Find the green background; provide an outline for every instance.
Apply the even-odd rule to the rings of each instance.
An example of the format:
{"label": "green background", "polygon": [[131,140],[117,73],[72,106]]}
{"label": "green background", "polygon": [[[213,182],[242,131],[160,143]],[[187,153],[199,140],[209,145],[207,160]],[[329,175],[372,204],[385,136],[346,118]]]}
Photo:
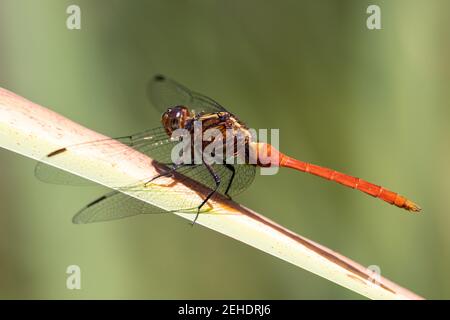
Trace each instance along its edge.
{"label": "green background", "polygon": [[[367,266],[378,265],[383,275],[427,298],[450,298],[450,235],[448,228],[450,221],[450,156],[449,55],[450,2],[446,1],[312,1],[161,1],[64,1],[0,0],[0,85],[88,127],[111,136],[120,136],[157,126],[160,115],[147,103],[144,84],[152,74],[163,73],[196,90],[215,98],[254,128],[280,128],[281,150],[297,158],[365,178],[408,196],[423,207],[423,215],[413,215],[357,192],[315,177],[285,169],[274,176],[258,176],[251,188],[235,199],[300,234],[329,247]],[[360,299],[359,295],[266,254],[200,226],[190,228],[186,220],[170,215],[142,216],[103,224],[73,225],[70,220],[73,214],[86,203],[105,192],[101,187],[67,187],[43,184],[33,177],[34,161],[2,149],[0,155],[0,298],[155,298]],[[80,265],[82,274],[82,290],[66,290],[66,267],[72,264]],[[379,4],[382,11],[382,30],[370,31],[366,28],[368,4]],[[81,6],[82,30],[66,29],[66,9],[71,3]]]}

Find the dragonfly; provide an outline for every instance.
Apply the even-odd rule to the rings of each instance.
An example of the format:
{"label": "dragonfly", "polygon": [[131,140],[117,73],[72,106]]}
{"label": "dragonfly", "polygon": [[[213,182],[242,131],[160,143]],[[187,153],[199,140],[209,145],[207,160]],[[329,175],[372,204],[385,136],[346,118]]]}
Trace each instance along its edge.
{"label": "dragonfly", "polygon": [[[202,94],[198,93],[163,75],[156,75],[150,80],[147,90],[150,101],[162,113],[161,126],[132,135],[76,144],[57,149],[48,154],[45,160],[36,164],[35,175],[39,180],[50,183],[77,185],[82,185],[89,181],[53,167],[45,163],[53,159],[69,153],[95,147],[115,141],[141,152],[163,166],[164,170],[146,179],[137,181],[130,186],[121,186],[85,206],[72,219],[74,223],[88,223],[113,220],[142,214],[166,212],[170,211],[195,213],[194,224],[200,213],[208,213],[207,204],[214,194],[220,194],[231,199],[248,188],[254,180],[257,167],[275,166],[289,168],[336,182],[346,187],[358,190],[400,208],[413,212],[419,212],[421,207],[407,198],[386,188],[346,174],[324,167],[295,159],[282,153],[270,144],[255,140],[246,124],[216,101]],[[210,163],[201,158],[199,163],[186,162],[181,159],[173,159],[172,151],[178,141],[171,136],[178,129],[183,129],[189,134],[194,135],[195,123],[200,123],[203,131],[213,128],[223,133],[228,131],[234,134],[231,145],[222,141],[224,151],[232,147],[230,154],[232,158],[238,158],[242,161],[230,162],[228,158],[222,162]],[[175,175],[179,181],[192,180],[206,187],[209,191],[201,201],[189,200],[193,197],[167,197],[167,206],[174,210],[163,210],[122,192],[126,190],[138,190],[146,193],[146,199],[161,198],[161,192],[151,187],[155,180]],[[211,141],[194,146],[194,142],[187,146],[194,151],[205,151]],[[239,135],[245,146],[238,151],[235,138]],[[249,162],[249,153],[256,155],[256,161]],[[277,161],[267,161],[269,156]]]}

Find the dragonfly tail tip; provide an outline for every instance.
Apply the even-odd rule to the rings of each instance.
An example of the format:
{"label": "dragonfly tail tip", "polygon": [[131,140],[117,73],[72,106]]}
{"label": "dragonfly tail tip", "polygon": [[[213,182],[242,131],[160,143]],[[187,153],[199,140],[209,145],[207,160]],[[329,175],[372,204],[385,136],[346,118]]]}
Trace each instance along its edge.
{"label": "dragonfly tail tip", "polygon": [[404,206],[404,208],[411,212],[416,213],[420,212],[423,209],[420,206],[413,202],[409,200],[407,200]]}

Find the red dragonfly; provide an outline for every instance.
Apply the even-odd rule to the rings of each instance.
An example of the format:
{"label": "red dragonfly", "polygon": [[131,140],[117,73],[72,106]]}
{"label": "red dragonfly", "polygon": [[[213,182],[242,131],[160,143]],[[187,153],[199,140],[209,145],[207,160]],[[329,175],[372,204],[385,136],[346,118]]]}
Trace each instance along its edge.
{"label": "red dragonfly", "polygon": [[[164,167],[163,172],[136,182],[132,188],[136,191],[136,185],[141,185],[139,192],[143,190],[156,198],[161,196],[151,188],[151,184],[157,179],[163,176],[169,176],[177,173],[177,177],[192,179],[209,188],[209,192],[201,203],[179,202],[170,203],[165,207],[172,207],[171,211],[196,213],[195,221],[210,198],[216,193],[231,197],[243,191],[252,183],[257,167],[274,166],[290,168],[317,176],[363,192],[388,203],[412,212],[418,212],[422,209],[409,199],[385,188],[334,170],[294,159],[282,153],[269,144],[253,140],[247,125],[213,99],[192,91],[178,83],[161,75],[157,75],[149,82],[148,93],[153,105],[163,112],[161,121],[162,127],[114,139],[147,155]],[[232,157],[241,159],[244,163],[224,161],[223,163],[209,163],[201,159],[200,163],[184,163],[180,159],[173,161],[171,153],[177,141],[173,141],[172,134],[176,129],[184,129],[190,134],[194,135],[195,122],[202,124],[202,131],[213,128],[223,133],[229,130],[236,135],[240,134],[245,147],[239,151],[236,145],[232,144]],[[139,200],[121,193],[120,189],[132,190],[127,185],[92,202],[75,215],[73,220],[76,224],[117,219],[143,213],[160,213],[162,210]],[[40,162],[36,167],[35,174],[41,180],[46,182],[68,184],[84,184],[80,181],[86,181]],[[108,139],[64,147],[49,153],[46,160],[85,148],[95,147],[103,143],[108,143]],[[211,142],[202,142],[200,151],[204,151]],[[256,154],[256,161],[249,163],[249,154]],[[223,148],[224,152],[231,146],[224,143]],[[277,159],[275,164],[271,160]]]}

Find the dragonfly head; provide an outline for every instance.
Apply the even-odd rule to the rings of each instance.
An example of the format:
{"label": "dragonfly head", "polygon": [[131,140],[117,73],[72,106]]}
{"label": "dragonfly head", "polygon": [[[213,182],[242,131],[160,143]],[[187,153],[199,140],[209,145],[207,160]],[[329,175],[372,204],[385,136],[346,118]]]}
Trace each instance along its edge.
{"label": "dragonfly head", "polygon": [[190,112],[188,108],[184,106],[177,106],[172,108],[167,109],[167,111],[163,113],[162,118],[162,123],[168,135],[171,136],[173,131],[177,129],[181,129],[184,128],[187,119],[191,116]]}

